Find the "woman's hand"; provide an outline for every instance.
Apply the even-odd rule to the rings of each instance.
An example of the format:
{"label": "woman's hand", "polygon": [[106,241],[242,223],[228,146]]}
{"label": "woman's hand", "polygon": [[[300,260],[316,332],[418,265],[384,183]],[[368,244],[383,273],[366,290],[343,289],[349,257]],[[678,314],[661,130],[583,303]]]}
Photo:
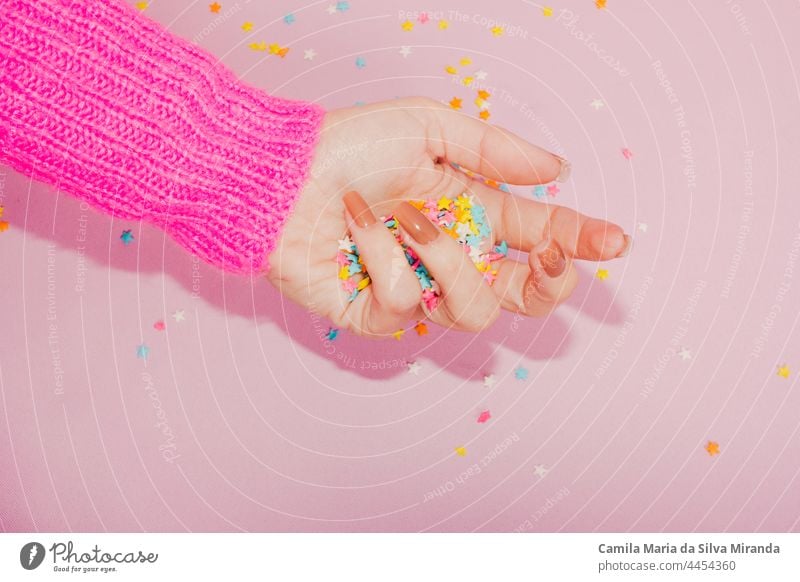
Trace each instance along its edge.
{"label": "woman's hand", "polygon": [[[328,112],[323,128],[309,179],[269,261],[272,266],[268,278],[285,296],[357,334],[385,337],[426,316],[435,323],[471,331],[483,330],[497,318],[500,308],[532,316],[545,315],[570,295],[578,281],[573,259],[606,260],[626,255],[632,240],[618,225],[582,215],[570,209],[514,196],[476,181],[451,166],[452,162],[492,180],[514,184],[540,184],[567,177],[569,164],[508,132],[424,98],[409,98]],[[526,264],[505,257],[497,264],[497,278],[490,287],[457,242],[448,236],[436,236],[441,231],[404,200],[455,197],[468,190],[486,210],[494,241],[507,241],[509,247],[530,253]],[[403,239],[415,250],[441,288],[443,300],[431,314],[422,309],[420,285],[394,236],[376,217],[394,213],[406,234]],[[338,275],[337,251],[349,229],[372,281],[351,303]]]}

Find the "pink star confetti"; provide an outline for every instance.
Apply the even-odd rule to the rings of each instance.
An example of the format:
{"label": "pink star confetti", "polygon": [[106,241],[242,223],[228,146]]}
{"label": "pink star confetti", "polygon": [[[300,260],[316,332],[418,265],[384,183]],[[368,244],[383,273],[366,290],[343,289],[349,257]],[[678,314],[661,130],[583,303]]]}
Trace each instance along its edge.
{"label": "pink star confetti", "polygon": [[553,183],[554,184],[550,184],[547,188],[547,194],[552,197],[554,197],[560,192],[560,188],[557,184]]}
{"label": "pink star confetti", "polygon": [[430,19],[427,13],[426,12],[422,12],[418,17],[418,21],[422,24],[426,24]]}
{"label": "pink star confetti", "polygon": [[477,420],[478,423],[484,423],[488,421],[491,417],[491,415],[489,410],[484,410],[486,411],[481,412]]}
{"label": "pink star confetti", "polygon": [[630,160],[633,156],[633,152],[629,149],[624,147],[621,151],[622,154],[625,159]]}
{"label": "pink star confetti", "polygon": [[164,331],[166,326],[165,327],[165,323],[161,320],[160,320],[156,322],[155,322],[153,326],[155,330],[160,331]]}

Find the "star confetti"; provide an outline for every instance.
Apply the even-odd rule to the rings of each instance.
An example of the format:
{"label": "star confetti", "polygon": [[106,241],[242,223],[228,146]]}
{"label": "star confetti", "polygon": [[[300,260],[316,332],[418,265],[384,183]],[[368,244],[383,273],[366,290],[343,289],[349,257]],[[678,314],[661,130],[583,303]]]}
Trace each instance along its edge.
{"label": "star confetti", "polygon": [[339,1],[341,2],[337,2],[335,7],[337,12],[344,12],[348,10],[349,10],[350,6],[349,7],[349,2],[345,1]]}
{"label": "star confetti", "polygon": [[430,19],[429,15],[425,12],[421,12],[419,15],[417,20],[422,24],[426,24]]}
{"label": "star confetti", "polygon": [[553,14],[553,8],[549,6],[546,6],[542,8],[543,15],[546,17],[551,17]]}
{"label": "star confetti", "polygon": [[446,20],[439,20],[438,24],[438,28],[441,30],[447,30],[449,27],[449,22]]}
{"label": "star confetti", "polygon": [[141,1],[143,2],[137,2],[135,5],[138,10],[143,11],[150,6],[148,2]]}
{"label": "star confetti", "polygon": [[336,14],[337,10],[337,6],[334,4],[332,4],[327,7],[326,12],[330,15]]}
{"label": "star confetti", "polygon": [[355,63],[356,67],[360,69],[362,69],[366,67],[366,60],[361,56],[360,56],[356,58]]}
{"label": "star confetti", "polygon": [[161,320],[155,322],[153,326],[155,330],[160,331],[164,331],[166,327],[164,322]]}
{"label": "star confetti", "polygon": [[401,25],[402,30],[408,32],[412,31],[414,27],[414,23],[408,20],[405,20]]}
{"label": "star confetti", "polygon": [[399,52],[404,58],[407,58],[411,53],[412,55],[412,48],[409,46],[401,46],[401,48]]}
{"label": "star confetti", "polygon": [[306,49],[304,52],[304,59],[310,61],[314,59],[317,55],[316,51],[313,49]]}
{"label": "star confetti", "polygon": [[176,310],[172,315],[173,319],[177,322],[179,323],[185,321],[185,311],[183,310]]}
{"label": "star confetti", "polygon": [[283,20],[285,24],[289,25],[293,24],[296,20],[296,17],[291,13],[290,13],[285,16],[284,16]]}
{"label": "star confetti", "polygon": [[547,470],[544,465],[538,464],[540,465],[535,465],[534,469],[534,473],[539,477],[542,478],[549,472],[548,468]]}
{"label": "star confetti", "polygon": [[678,353],[682,360],[686,361],[691,359],[692,355],[690,350],[684,347],[682,347],[682,348]]}
{"label": "star confetti", "polygon": [[644,232],[646,233],[648,230],[648,224],[646,223],[638,223],[637,227],[639,231]]}
{"label": "star confetti", "polygon": [[219,3],[215,2],[211,4],[210,3],[209,8],[212,13],[219,13],[221,9],[221,5]]}
{"label": "star confetti", "polygon": [[514,370],[514,373],[517,380],[521,380],[522,381],[527,379],[529,373],[527,369],[523,367],[520,366]]}
{"label": "star confetti", "polygon": [[609,271],[607,269],[599,268],[601,269],[597,269],[596,276],[597,278],[601,280],[605,280],[607,279],[609,275]]}
{"label": "star confetti", "polygon": [[598,9],[604,9],[606,6],[606,0],[595,0],[595,4]]}
{"label": "star confetti", "polygon": [[428,333],[427,325],[424,322],[420,321],[415,325],[415,329],[418,335],[421,336],[427,335]]}
{"label": "star confetti", "polygon": [[250,43],[248,46],[252,51],[266,52],[267,50],[267,46],[266,42],[258,42],[254,43]]}
{"label": "star confetti", "polygon": [[254,22],[247,22],[243,23],[241,27],[243,31],[248,32],[252,30],[254,26]]}
{"label": "star confetti", "polygon": [[492,388],[496,383],[496,379],[494,375],[493,374],[489,374],[484,376],[483,381],[483,385],[488,388]]}
{"label": "star confetti", "polygon": [[326,336],[328,340],[332,341],[336,339],[337,338],[339,333],[339,329],[335,328],[331,327],[333,328],[330,328]]}
{"label": "star confetti", "polygon": [[710,456],[718,455],[720,452],[719,444],[713,441],[708,441],[705,447],[705,451],[706,450]]}
{"label": "star confetti", "polygon": [[407,363],[408,373],[410,374],[414,374],[412,375],[418,376],[421,369],[421,365],[419,363],[415,362],[409,362]]}
{"label": "star confetti", "polygon": [[777,375],[783,378],[787,378],[788,379],[790,374],[790,370],[788,366],[785,364],[782,365],[778,367]]}
{"label": "star confetti", "polygon": [[552,197],[554,197],[560,192],[560,188],[559,187],[556,183],[551,183],[547,188],[547,194]]}
{"label": "star confetti", "polygon": [[490,411],[488,410],[484,410],[486,411],[481,412],[477,419],[478,424],[479,423],[486,423],[491,417]]}
{"label": "star confetti", "polygon": [[597,111],[604,107],[604,103],[602,100],[598,99],[594,99],[590,104],[591,107],[596,111]]}
{"label": "star confetti", "polygon": [[455,97],[449,102],[450,107],[455,110],[460,110],[462,107],[462,99]]}
{"label": "star confetti", "polygon": [[622,154],[625,159],[630,160],[633,156],[633,152],[629,149],[624,147],[621,151]]}
{"label": "star confetti", "polygon": [[492,35],[496,37],[502,36],[504,34],[504,30],[503,27],[499,26],[494,26],[491,30]]}
{"label": "star confetti", "polygon": [[137,358],[142,359],[147,359],[150,351],[150,348],[146,345],[144,344],[140,344],[137,348],[136,355],[137,353]]}
{"label": "star confetti", "polygon": [[455,453],[459,456],[463,457],[466,456],[467,452],[466,448],[462,446],[455,448]]}
{"label": "star confetti", "polygon": [[[440,227],[442,231],[460,243],[488,284],[493,282],[497,274],[497,269],[492,265],[504,256],[494,252],[491,246],[491,231],[485,209],[482,205],[473,203],[472,197],[464,193],[454,200],[445,196],[423,200],[410,200],[411,204]],[[370,284],[370,279],[356,247],[348,235],[338,241],[339,247],[336,259],[340,279],[350,302],[354,301],[360,292]],[[406,260],[415,274],[422,289],[422,304],[430,313],[437,308],[441,295],[440,288],[413,249],[404,243],[403,236],[396,219],[391,215],[380,219],[392,233],[403,249]]]}
{"label": "star confetti", "polygon": [[124,245],[129,245],[134,239],[134,237],[131,230],[124,230],[121,235],[120,238]]}
{"label": "star confetti", "polygon": [[400,329],[391,334],[396,340],[400,341],[403,335],[404,335],[405,331],[404,329]]}
{"label": "star confetti", "polygon": [[491,115],[489,111],[485,109],[480,111],[479,115],[480,119],[484,120],[484,121],[488,120]]}

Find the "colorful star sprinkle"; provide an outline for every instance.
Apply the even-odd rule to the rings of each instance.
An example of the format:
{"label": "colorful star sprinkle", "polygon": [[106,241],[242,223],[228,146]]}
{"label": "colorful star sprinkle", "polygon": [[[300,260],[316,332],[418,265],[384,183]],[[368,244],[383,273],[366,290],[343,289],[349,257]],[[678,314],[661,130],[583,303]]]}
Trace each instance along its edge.
{"label": "colorful star sprinkle", "polygon": [[124,245],[129,245],[134,239],[134,237],[131,230],[124,230],[121,235],[120,238]]}
{"label": "colorful star sprinkle", "polygon": [[428,333],[427,325],[424,322],[420,321],[415,325],[415,329],[418,335],[421,336],[427,335]]}
{"label": "colorful star sprinkle", "polygon": [[633,156],[633,152],[628,148],[622,148],[621,152],[624,158],[628,160],[630,160]]}
{"label": "colorful star sprinkle", "polygon": [[137,2],[135,5],[138,10],[143,11],[149,6],[149,3],[144,1],[140,1],[142,2]]}
{"label": "colorful star sprinkle", "polygon": [[455,110],[460,110],[462,107],[462,99],[455,97],[449,102],[450,107]]}
{"label": "colorful star sprinkle", "polygon": [[356,58],[355,63],[356,67],[360,69],[362,69],[366,67],[366,60],[361,56],[360,56]]}
{"label": "colorful star sprinkle", "polygon": [[487,374],[489,375],[485,375],[483,379],[483,383],[484,387],[491,388],[496,384],[496,379],[494,375],[492,374]]}
{"label": "colorful star sprinkle", "polygon": [[217,2],[215,2],[211,4],[210,3],[209,8],[212,13],[219,13],[221,9],[221,5]]}
{"label": "colorful star sprinkle", "polygon": [[185,310],[176,310],[172,315],[173,319],[178,323],[185,321]]}
{"label": "colorful star sprinkle", "polygon": [[601,269],[597,269],[596,276],[597,278],[601,280],[605,280],[607,279],[609,275],[609,271],[607,269],[599,268]]}
{"label": "colorful star sprinkle", "polygon": [[778,367],[777,375],[783,378],[784,378],[788,379],[790,375],[790,371],[789,367],[785,364],[782,365]]}
{"label": "colorful star sprinkle", "polygon": [[484,410],[486,411],[481,412],[477,420],[478,423],[486,423],[491,417],[490,411],[488,410]]}
{"label": "colorful star sprinkle", "polygon": [[163,320],[160,320],[155,322],[153,326],[155,330],[160,331],[164,331],[166,327],[165,322],[164,324]]}
{"label": "colorful star sprinkle", "polygon": [[337,338],[339,333],[339,329],[335,328],[331,327],[333,328],[330,328],[326,336],[328,340],[333,341]]}
{"label": "colorful star sprinkle", "polygon": [[[4,220],[0,220],[0,232],[4,232],[4,231],[8,230],[9,224],[8,222]],[[0,205],[0,217],[1,219],[4,213],[4,207]]]}
{"label": "colorful star sprinkle", "polygon": [[553,14],[553,8],[549,6],[546,6],[542,8],[543,15],[546,17],[551,17]]}
{"label": "colorful star sprinkle", "polygon": [[455,448],[455,453],[459,456],[463,457],[466,456],[467,452],[466,448],[462,446]]}
{"label": "colorful star sprinkle", "polygon": [[137,353],[137,358],[142,359],[147,359],[149,355],[150,349],[146,344],[140,344],[137,348],[136,355]]}
{"label": "colorful star sprinkle", "polygon": [[704,449],[712,456],[720,454],[720,449],[719,444],[713,441],[708,441]]}
{"label": "colorful star sprinkle", "polygon": [[[471,195],[463,193],[454,200],[446,197],[410,201],[410,203],[437,225],[447,234],[462,244],[478,270],[482,273],[490,286],[498,274],[494,263],[504,258],[508,245],[501,246],[503,253],[491,246],[491,231],[484,206],[476,203]],[[336,261],[339,269],[338,276],[350,302],[354,301],[360,292],[370,284],[369,275],[354,243],[349,235],[338,241],[338,250]],[[402,246],[406,260],[414,272],[422,289],[422,302],[429,312],[435,311],[441,295],[438,285],[412,248],[405,245],[397,220],[392,216],[380,218]],[[427,332],[427,327],[421,322],[414,326],[420,336]],[[393,335],[399,340],[402,335],[402,330]]]}
{"label": "colorful star sprinkle", "polygon": [[438,24],[438,28],[441,30],[447,30],[449,27],[449,22],[446,20],[441,19],[443,20],[439,20]]}
{"label": "colorful star sprinkle", "polygon": [[348,10],[349,10],[350,6],[349,7],[349,2],[345,1],[339,1],[341,2],[337,2],[335,7],[337,12],[344,12]]}
{"label": "colorful star sprinkle", "polygon": [[544,465],[538,464],[540,465],[535,465],[534,470],[534,472],[538,477],[543,478],[549,471]]}
{"label": "colorful star sprinkle", "polygon": [[411,32],[412,31],[414,27],[414,23],[410,21],[406,20],[401,25],[402,30],[407,32]]}
{"label": "colorful star sprinkle", "polygon": [[514,370],[514,373],[517,380],[523,381],[527,379],[529,373],[527,369],[523,367],[520,366]]}
{"label": "colorful star sprinkle", "polygon": [[491,30],[492,35],[496,37],[502,36],[504,34],[504,30],[503,27],[499,26],[494,26]]}
{"label": "colorful star sprinkle", "polygon": [[404,329],[400,329],[396,331],[391,335],[397,340],[401,340],[402,336],[404,335],[405,331]]}
{"label": "colorful star sprinkle", "polygon": [[430,19],[429,15],[425,12],[421,12],[419,15],[417,20],[422,24],[426,24]]}
{"label": "colorful star sprinkle", "polygon": [[248,22],[243,23],[241,27],[243,31],[248,32],[252,30],[254,26],[253,22],[248,21]]}
{"label": "colorful star sprinkle", "polygon": [[413,362],[409,362],[405,365],[407,365],[408,373],[413,375],[418,376],[421,369],[421,365],[415,361]]}
{"label": "colorful star sprinkle", "polygon": [[289,25],[293,24],[296,20],[296,17],[291,13],[290,13],[285,16],[284,16],[283,20],[285,24]]}

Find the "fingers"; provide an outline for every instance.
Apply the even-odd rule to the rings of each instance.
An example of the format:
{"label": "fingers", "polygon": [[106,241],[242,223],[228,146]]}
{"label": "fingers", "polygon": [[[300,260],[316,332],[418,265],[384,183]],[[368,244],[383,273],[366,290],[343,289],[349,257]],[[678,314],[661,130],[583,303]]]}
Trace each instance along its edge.
{"label": "fingers", "polygon": [[566,300],[573,292],[579,280],[571,260],[564,253],[557,241],[552,239],[542,241],[529,252],[527,265],[507,258],[499,265],[497,277],[492,288],[499,298],[504,309],[536,317],[547,315],[558,305]]}
{"label": "fingers", "polygon": [[458,242],[444,233],[408,202],[404,202],[396,207],[394,215],[408,236],[406,242],[417,254],[441,289],[443,298],[442,304],[430,314],[429,318],[436,323],[445,326],[455,326],[466,331],[480,331],[489,326],[498,317],[500,304],[496,295],[484,281],[483,276],[475,267],[472,261]]}
{"label": "fingers", "polygon": [[478,173],[489,179],[515,184],[540,184],[556,180],[567,181],[570,171],[570,165],[568,161],[526,141],[506,130],[433,102],[427,110],[431,116],[429,142],[438,155]]}
{"label": "fingers", "polygon": [[566,207],[530,200],[491,188],[475,181],[470,187],[485,207],[496,240],[504,240],[513,248],[528,252],[541,241],[548,238],[556,239],[568,257],[586,260],[608,260],[625,256],[631,247],[632,239],[617,224],[587,216]]}
{"label": "fingers", "polygon": [[358,193],[350,191],[342,198],[351,219],[350,232],[371,280],[370,286],[360,293],[352,315],[359,315],[361,320],[355,327],[368,334],[383,335],[392,333],[403,327],[414,315],[421,299],[421,289],[418,281],[411,269],[401,247],[390,230],[376,218],[362,197]]}

